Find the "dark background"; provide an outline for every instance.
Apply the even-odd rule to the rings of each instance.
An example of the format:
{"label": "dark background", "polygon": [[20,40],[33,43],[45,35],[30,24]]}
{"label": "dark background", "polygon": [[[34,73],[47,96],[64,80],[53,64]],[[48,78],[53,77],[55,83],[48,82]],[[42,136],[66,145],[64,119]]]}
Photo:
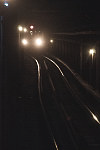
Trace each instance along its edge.
{"label": "dark background", "polygon": [[[31,23],[42,30],[44,30],[52,32],[65,32],[89,30],[99,30],[100,24],[100,16],[99,1],[89,0],[85,1],[81,0],[43,0],[26,0],[22,1],[18,0],[14,0],[13,2],[9,1],[9,8],[8,8],[11,14],[13,14],[12,18],[13,20],[14,18],[18,19],[18,23],[29,24]],[[14,15],[15,12],[16,15]]]}

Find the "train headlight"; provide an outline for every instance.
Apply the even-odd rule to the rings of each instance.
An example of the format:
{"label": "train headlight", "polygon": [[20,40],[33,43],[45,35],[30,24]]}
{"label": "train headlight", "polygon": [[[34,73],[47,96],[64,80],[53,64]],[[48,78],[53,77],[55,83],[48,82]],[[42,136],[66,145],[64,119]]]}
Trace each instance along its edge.
{"label": "train headlight", "polygon": [[26,39],[22,39],[22,44],[25,46],[29,45],[28,44],[28,40]]}
{"label": "train headlight", "polygon": [[41,38],[36,38],[34,42],[35,46],[38,47],[42,47],[44,44],[44,40]]}

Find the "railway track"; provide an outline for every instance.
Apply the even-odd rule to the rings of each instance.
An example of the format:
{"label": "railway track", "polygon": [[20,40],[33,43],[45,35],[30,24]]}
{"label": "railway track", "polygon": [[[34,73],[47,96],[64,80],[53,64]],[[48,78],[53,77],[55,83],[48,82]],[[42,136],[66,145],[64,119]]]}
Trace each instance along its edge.
{"label": "railway track", "polygon": [[[29,59],[31,67],[29,67],[30,71],[26,73],[26,79],[31,74],[31,78],[35,78],[33,83],[31,79],[29,83],[29,78],[27,81],[27,88],[24,82],[25,86],[22,89],[23,96],[20,96],[21,104],[20,111],[24,111],[18,113],[22,115],[21,117],[17,116],[21,119],[24,117],[23,123],[24,129],[23,134],[26,134],[26,137],[23,142],[29,137],[30,141],[35,141],[35,143],[31,145],[31,147],[35,145],[35,149],[44,149],[60,150],[64,149],[73,150],[85,150],[83,149],[100,150],[100,127],[99,121],[95,114],[96,109],[96,105],[94,101],[95,107],[90,107],[92,103],[85,103],[84,96],[84,89],[80,92],[76,87],[77,82],[71,73],[71,72],[61,61],[54,58],[45,57],[35,58],[31,56],[25,56]],[[34,134],[39,132],[39,136],[35,140]],[[90,97],[89,96],[87,91],[85,99]],[[34,71],[31,72],[35,65],[35,74],[34,76]],[[30,126],[32,130],[28,133]],[[80,83],[78,83],[78,88],[80,88]],[[32,85],[35,82],[36,87]],[[25,97],[26,93],[29,95]],[[26,119],[25,113],[28,117]],[[29,142],[25,142],[29,145]],[[97,103],[99,104],[98,98]],[[29,115],[31,117],[29,120]],[[35,125],[33,124],[35,120]],[[22,129],[20,127],[19,131]],[[24,62],[28,65],[28,63]],[[36,118],[38,118],[38,122]],[[36,120],[32,119],[35,118]]]}
{"label": "railway track", "polygon": [[16,103],[17,107],[16,105],[16,149],[20,150],[24,149],[29,150],[33,149],[40,150],[42,149],[47,150],[56,150],[56,148],[51,137],[46,124],[45,119],[43,115],[43,110],[42,110],[39,98],[38,83],[38,69],[37,64],[34,59],[28,56],[25,56],[24,60],[25,59],[23,67],[24,67],[22,71],[21,80],[20,92]]}
{"label": "railway track", "polygon": [[80,98],[83,103],[89,107],[87,108],[91,108],[90,109],[95,115],[96,113],[99,115],[97,115],[100,121],[100,108],[99,110],[100,106],[100,95],[94,91],[93,92],[92,88],[83,81],[82,80],[79,76],[80,75],[78,75],[71,70],[64,62],[57,58],[53,58],[55,61],[56,59],[56,61],[62,69],[62,70],[68,81],[71,86],[71,87]]}
{"label": "railway track", "polygon": [[[69,118],[70,122],[72,122],[73,126],[73,128],[75,128],[77,132],[77,138],[79,134],[78,144],[79,143],[81,143],[82,148],[83,147],[81,142],[85,143],[83,145],[87,144],[86,145],[87,149],[91,148],[92,149],[99,149],[100,147],[100,143],[99,139],[100,133],[100,123],[98,119],[92,110],[90,106],[89,107],[84,103],[83,99],[84,95],[83,96],[81,92],[80,94],[76,92],[71,84],[72,81],[73,84],[73,80],[71,77],[71,81],[67,79],[62,71],[62,69],[58,66],[56,62],[51,59],[47,57],[44,58],[48,59],[44,61],[48,61],[48,68],[47,65],[46,65],[46,69],[47,69],[51,77],[52,80],[53,90],[55,86],[55,88],[57,96],[57,100],[59,103],[60,107],[59,109],[64,111],[65,117]],[[88,97],[87,93],[85,99],[87,98],[88,101],[90,94]],[[100,105],[99,100],[94,103],[99,103],[99,107]],[[96,100],[97,98],[97,97],[93,99]],[[57,69],[59,71],[54,71]],[[60,75],[61,77],[58,76]],[[46,64],[46,62],[44,63]]]}

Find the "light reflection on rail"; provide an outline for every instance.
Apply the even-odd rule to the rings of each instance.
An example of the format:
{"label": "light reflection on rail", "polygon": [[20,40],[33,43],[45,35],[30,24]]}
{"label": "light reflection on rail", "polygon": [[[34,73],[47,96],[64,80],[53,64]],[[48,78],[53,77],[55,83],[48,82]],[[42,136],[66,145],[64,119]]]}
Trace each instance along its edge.
{"label": "light reflection on rail", "polygon": [[[82,105],[84,106],[87,111],[88,109],[88,111],[92,116],[95,121],[100,125],[100,122],[96,115],[84,104],[81,100]],[[45,56],[45,58],[49,60],[51,62],[57,67],[61,74],[64,78],[67,83],[68,84],[69,84],[68,81],[64,75],[64,74],[61,69],[56,62],[55,62],[51,59]],[[59,61],[63,64],[63,63],[60,59],[56,59]],[[71,87],[70,85],[71,90],[73,91]],[[64,65],[65,65],[65,64],[64,63]]]}
{"label": "light reflection on rail", "polygon": [[45,109],[42,102],[41,93],[41,84],[40,86],[41,82],[41,78],[40,80],[41,76],[41,71],[40,70],[41,68],[39,63],[38,60],[33,57],[32,57],[36,62],[38,69],[38,85],[39,93],[39,97],[41,105],[43,112],[43,114],[45,118],[46,124],[47,122],[48,129],[50,134],[53,139],[53,142],[55,146],[56,150],[59,150],[55,139],[52,132],[51,128],[48,121]]}

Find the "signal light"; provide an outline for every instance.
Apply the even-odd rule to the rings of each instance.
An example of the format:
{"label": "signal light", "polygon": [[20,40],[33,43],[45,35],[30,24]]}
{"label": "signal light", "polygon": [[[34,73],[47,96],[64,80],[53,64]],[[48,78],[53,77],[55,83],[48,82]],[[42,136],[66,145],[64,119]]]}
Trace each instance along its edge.
{"label": "signal light", "polygon": [[33,30],[34,26],[32,25],[31,24],[30,29]]}

